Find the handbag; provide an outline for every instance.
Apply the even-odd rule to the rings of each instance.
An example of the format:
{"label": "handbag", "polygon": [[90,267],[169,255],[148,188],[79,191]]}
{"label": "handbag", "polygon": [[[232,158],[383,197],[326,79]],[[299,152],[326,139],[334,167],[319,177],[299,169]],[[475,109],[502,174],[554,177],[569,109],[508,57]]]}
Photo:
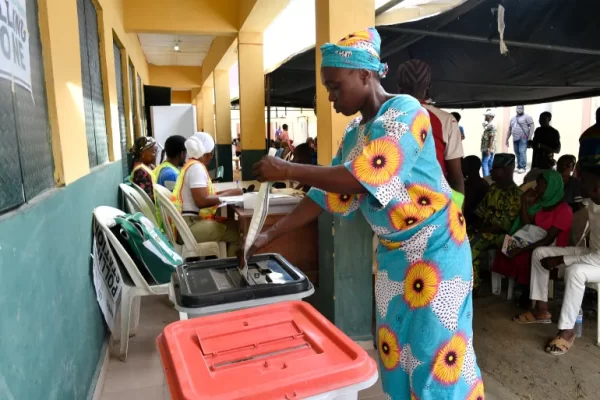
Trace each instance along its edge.
{"label": "handbag", "polygon": [[508,256],[511,251],[515,249],[523,248],[546,237],[547,231],[535,225],[527,224],[521,228],[511,236],[510,235],[506,235],[501,249],[502,253]]}
{"label": "handbag", "polygon": [[151,285],[158,284],[162,284],[170,282],[171,276],[177,266],[183,264],[183,259],[179,256],[163,234],[156,226],[141,213],[137,213],[133,215],[126,214],[122,217],[116,217],[115,220],[116,225],[111,229],[120,242],[129,254],[147,283]]}

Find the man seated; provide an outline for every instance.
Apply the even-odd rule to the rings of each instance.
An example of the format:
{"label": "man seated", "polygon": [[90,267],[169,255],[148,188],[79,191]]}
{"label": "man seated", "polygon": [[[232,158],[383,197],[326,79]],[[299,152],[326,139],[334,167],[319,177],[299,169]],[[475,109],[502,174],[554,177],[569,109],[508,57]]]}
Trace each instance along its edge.
{"label": "man seated", "polygon": [[559,330],[557,336],[549,342],[545,349],[549,353],[553,355],[563,355],[573,346],[575,339],[574,327],[582,302],[586,282],[600,282],[600,168],[595,166],[581,168],[583,184],[592,201],[588,205],[588,212],[590,231],[590,243],[589,248],[581,247],[540,247],[533,252],[531,270],[531,284],[530,299],[537,301],[533,309],[514,318],[516,322],[525,324],[534,323],[551,323],[551,315],[548,309],[548,285],[551,271],[558,268],[564,268],[565,292],[558,325]]}
{"label": "man seated", "polygon": [[[300,144],[294,149],[292,162],[300,164],[310,165],[313,163],[312,150],[307,140],[307,143]],[[306,193],[310,190],[311,187],[300,182],[294,189],[301,190]]]}
{"label": "man seated", "polygon": [[574,213],[583,207],[582,200],[582,194],[581,181],[572,176],[576,163],[576,158],[572,155],[562,155],[557,162],[557,171],[561,174],[564,185],[564,196],[563,201],[567,203],[572,209]]}
{"label": "man seated", "polygon": [[480,173],[481,165],[481,160],[476,156],[472,155],[464,158],[462,162],[462,171],[465,178],[465,198],[463,207],[464,211],[463,213],[468,225],[475,219],[474,214],[475,210],[482,200],[483,200],[489,189],[489,185],[487,181],[481,177]]}
{"label": "man seated", "polygon": [[157,183],[160,185],[172,190],[179,174],[180,169],[185,163],[187,155],[185,144],[186,139],[182,136],[178,135],[172,135],[165,142],[165,146],[163,156],[166,155],[166,160],[159,165],[155,170],[154,173],[157,178]]}
{"label": "man seated", "polygon": [[479,285],[479,269],[482,258],[486,256],[486,251],[492,249],[501,249],[505,236],[509,233],[520,211],[522,192],[513,180],[513,171],[515,167],[515,156],[511,154],[501,153],[495,155],[491,175],[494,183],[476,209],[474,214],[476,218],[472,225],[472,230],[468,233],[472,251],[474,287],[477,289]]}

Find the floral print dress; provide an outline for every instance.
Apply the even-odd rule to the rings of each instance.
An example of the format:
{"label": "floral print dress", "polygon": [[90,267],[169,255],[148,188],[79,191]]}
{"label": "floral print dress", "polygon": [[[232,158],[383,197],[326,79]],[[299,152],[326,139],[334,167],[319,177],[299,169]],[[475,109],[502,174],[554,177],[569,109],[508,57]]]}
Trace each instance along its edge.
{"label": "floral print dress", "polygon": [[388,399],[483,399],[484,390],[473,347],[472,316],[472,275],[470,246],[467,238],[464,218],[459,207],[451,201],[451,190],[437,161],[428,112],[411,96],[397,96],[384,104],[375,118],[363,125],[358,117],[347,127],[341,146],[331,165],[344,165],[367,190],[367,194],[353,195],[329,193],[313,188],[307,195],[328,211],[345,216],[361,211],[379,238],[377,253],[378,271],[375,285],[378,346],[383,387]]}

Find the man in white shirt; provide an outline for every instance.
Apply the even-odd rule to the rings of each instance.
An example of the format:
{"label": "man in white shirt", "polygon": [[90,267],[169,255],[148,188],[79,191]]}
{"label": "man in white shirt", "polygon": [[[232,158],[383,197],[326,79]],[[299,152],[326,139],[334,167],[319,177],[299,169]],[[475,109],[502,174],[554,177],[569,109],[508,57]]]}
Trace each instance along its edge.
{"label": "man in white shirt", "polygon": [[536,301],[535,309],[515,317],[515,321],[521,323],[551,323],[551,315],[548,310],[548,286],[551,270],[564,267],[565,292],[558,325],[559,333],[546,347],[546,352],[556,355],[565,354],[573,344],[575,339],[574,327],[582,303],[586,282],[600,282],[600,169],[596,167],[581,170],[583,181],[591,200],[587,206],[589,219],[590,233],[590,247],[540,247],[534,250],[532,257],[530,292],[530,299]]}

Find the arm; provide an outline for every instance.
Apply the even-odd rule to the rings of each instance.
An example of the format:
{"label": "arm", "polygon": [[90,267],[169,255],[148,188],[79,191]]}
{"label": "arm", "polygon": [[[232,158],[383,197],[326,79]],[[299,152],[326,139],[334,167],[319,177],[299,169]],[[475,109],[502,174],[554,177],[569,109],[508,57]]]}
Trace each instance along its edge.
{"label": "arm", "polygon": [[295,164],[289,163],[287,166],[286,179],[301,182],[305,185],[319,188],[325,191],[333,193],[356,194],[366,193],[367,189],[352,175],[344,165],[329,167],[324,167],[309,165]]}
{"label": "arm", "polygon": [[218,196],[208,196],[208,189],[205,187],[201,187],[197,188],[192,188],[191,191],[194,202],[198,208],[205,208],[220,204],[221,202]]}
{"label": "arm", "polygon": [[447,138],[443,139],[447,141],[444,156],[447,175],[447,180],[452,189],[464,195],[465,191],[464,186],[464,177],[462,171],[462,159],[464,155],[463,146],[461,138],[461,133],[458,124],[452,116],[443,128],[445,133],[447,132]]}
{"label": "arm", "polygon": [[235,189],[231,189],[222,191],[217,193],[218,196],[233,196],[242,195],[243,193],[242,189],[237,188]]}
{"label": "arm", "polygon": [[507,133],[506,142],[506,143],[508,147],[509,140],[512,134],[512,119],[509,123],[509,125]]}
{"label": "arm", "polygon": [[462,158],[454,158],[456,159],[446,160],[447,178],[449,185],[450,183],[451,188],[463,194],[465,193],[464,183],[464,179],[462,171]]}
{"label": "arm", "polygon": [[535,125],[533,120],[530,116],[528,119],[529,132],[528,137],[532,137],[534,133],[535,129]]}
{"label": "arm", "polygon": [[259,235],[250,249],[247,255],[248,259],[259,250],[278,238],[289,232],[301,227],[313,221],[324,211],[322,207],[306,196],[294,209],[292,212],[281,219],[274,225],[265,232]]}

